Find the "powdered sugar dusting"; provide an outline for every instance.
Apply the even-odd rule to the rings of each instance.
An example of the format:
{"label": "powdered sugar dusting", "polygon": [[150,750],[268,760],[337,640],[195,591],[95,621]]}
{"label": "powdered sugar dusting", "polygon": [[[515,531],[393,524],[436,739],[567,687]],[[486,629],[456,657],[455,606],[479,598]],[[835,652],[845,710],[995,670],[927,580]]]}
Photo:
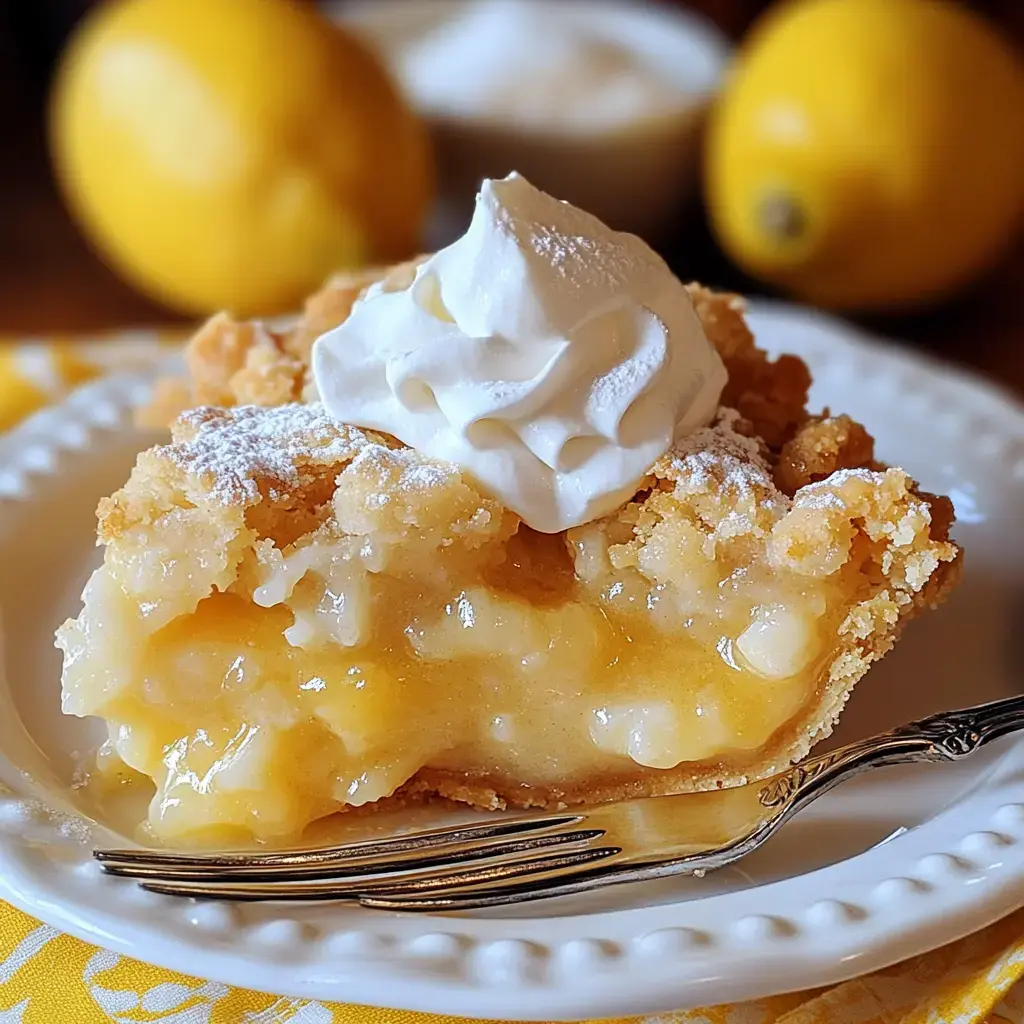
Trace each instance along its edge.
{"label": "powdered sugar dusting", "polygon": [[390,449],[375,443],[369,443],[359,451],[348,467],[351,472],[375,472],[381,479],[381,487],[385,486],[384,480],[386,476],[388,489],[403,492],[421,492],[445,486],[460,470],[453,464],[428,458],[408,447]]}
{"label": "powdered sugar dusting", "polygon": [[886,477],[883,472],[861,467],[838,469],[823,480],[808,483],[798,490],[795,496],[794,505],[802,508],[846,510],[847,502],[837,493],[837,489],[843,487],[849,480],[859,480],[872,487],[880,487]]}
{"label": "powdered sugar dusting", "polygon": [[736,410],[721,408],[715,421],[711,426],[697,430],[680,439],[654,468],[656,474],[681,483],[694,490],[723,487],[743,496],[762,496],[765,502],[774,502],[782,498],[774,484],[760,440],[739,433],[735,428],[740,416]]}
{"label": "powdered sugar dusting", "polygon": [[802,490],[812,489],[823,486],[841,486],[850,480],[856,479],[873,486],[878,486],[882,484],[886,476],[884,472],[863,467],[851,467],[836,470],[823,480],[806,485]]}
{"label": "powdered sugar dusting", "polygon": [[810,492],[807,488],[816,486],[812,483],[798,490],[794,498],[794,507],[842,512],[846,510],[846,504],[838,494],[831,490],[816,489]]}
{"label": "powdered sugar dusting", "polygon": [[268,482],[272,490],[297,486],[299,482],[299,467],[303,465],[339,466],[349,461],[372,441],[360,430],[334,421],[319,404],[290,404],[275,407],[243,406],[227,409],[201,407],[182,414],[174,428],[175,443],[164,449],[164,454],[186,473],[211,477],[210,496],[223,504],[252,503],[260,498],[260,481]]}

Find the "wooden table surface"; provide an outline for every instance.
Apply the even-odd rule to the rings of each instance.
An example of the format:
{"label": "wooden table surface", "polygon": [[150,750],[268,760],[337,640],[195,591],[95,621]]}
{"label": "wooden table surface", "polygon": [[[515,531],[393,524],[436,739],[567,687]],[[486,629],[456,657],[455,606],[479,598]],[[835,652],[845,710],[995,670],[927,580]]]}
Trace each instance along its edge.
{"label": "wooden table surface", "polygon": [[[7,123],[7,133],[0,133],[0,320],[0,337],[43,335],[54,332],[95,332],[108,328],[181,322],[180,318],[140,296],[118,278],[90,251],[65,212],[51,179],[40,126],[42,118],[26,117]],[[873,318],[859,322],[869,330],[925,349],[957,363],[973,368],[1024,397],[1024,244],[1019,244],[993,272],[957,300],[915,316]],[[756,295],[761,289],[730,266],[713,242],[698,210],[693,210],[660,246],[679,276]]]}

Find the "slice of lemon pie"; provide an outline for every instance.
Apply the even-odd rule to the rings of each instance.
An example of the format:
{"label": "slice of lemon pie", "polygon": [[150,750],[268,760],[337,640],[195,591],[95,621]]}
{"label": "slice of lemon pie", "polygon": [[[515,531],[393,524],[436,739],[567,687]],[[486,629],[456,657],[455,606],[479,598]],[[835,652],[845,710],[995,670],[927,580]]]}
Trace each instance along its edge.
{"label": "slice of lemon pie", "polygon": [[104,763],[126,765],[155,782],[147,827],[163,842],[286,841],[319,816],[402,792],[432,793],[486,807],[548,805],[727,786],[778,771],[828,734],[858,678],[890,647],[906,619],[940,600],[959,575],[959,549],[948,538],[950,503],[921,493],[903,471],[874,463],[871,438],[847,417],[806,414],[807,369],[792,356],[771,362],[754,346],[735,299],[680,285],[653,251],[514,177],[484,184],[468,233],[452,246],[368,290],[311,349],[288,348],[295,336],[250,330],[272,365],[294,365],[294,389],[311,374],[321,402],[231,405],[233,392],[177,418],[171,443],[142,453],[126,486],[99,506],[104,561],[85,588],[83,612],[60,629],[65,711],[102,717],[110,728]]}

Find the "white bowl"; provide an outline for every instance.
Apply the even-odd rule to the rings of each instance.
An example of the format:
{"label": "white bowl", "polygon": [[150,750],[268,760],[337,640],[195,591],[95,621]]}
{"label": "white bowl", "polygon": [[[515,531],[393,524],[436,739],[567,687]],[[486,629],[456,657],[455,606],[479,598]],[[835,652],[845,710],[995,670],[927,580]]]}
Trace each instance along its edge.
{"label": "white bowl", "polygon": [[[467,223],[472,200],[482,177],[501,177],[516,169],[542,189],[587,210],[615,228],[655,238],[695,189],[701,128],[706,107],[717,90],[730,57],[730,45],[711,23],[692,13],[659,4],[606,1],[561,0],[559,14],[577,9],[589,22],[645,58],[667,80],[679,86],[682,96],[670,109],[615,124],[521,124],[498,112],[458,114],[430,107],[413,95],[409,99],[431,126],[438,159],[440,216],[434,244],[446,241]],[[354,3],[331,5],[332,12],[376,50],[401,80],[397,54],[407,44],[460,13],[472,0],[391,0],[386,3],[358,0]]]}

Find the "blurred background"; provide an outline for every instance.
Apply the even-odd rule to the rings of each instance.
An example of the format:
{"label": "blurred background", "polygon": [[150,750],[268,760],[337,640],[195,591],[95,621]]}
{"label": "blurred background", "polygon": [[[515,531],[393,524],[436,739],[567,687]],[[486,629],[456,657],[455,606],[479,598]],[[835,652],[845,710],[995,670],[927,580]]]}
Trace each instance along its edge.
{"label": "blurred background", "polygon": [[363,0],[325,5],[277,0],[4,0],[0,10],[0,338],[92,332],[128,325],[188,324],[224,306],[243,316],[295,309],[331,270],[395,261],[449,241],[467,224],[473,190],[480,177],[520,169],[538,185],[648,239],[683,279],[817,305],[977,368],[1024,394],[1024,70],[1024,4],[1019,0],[698,0],[688,4],[557,0]]}

